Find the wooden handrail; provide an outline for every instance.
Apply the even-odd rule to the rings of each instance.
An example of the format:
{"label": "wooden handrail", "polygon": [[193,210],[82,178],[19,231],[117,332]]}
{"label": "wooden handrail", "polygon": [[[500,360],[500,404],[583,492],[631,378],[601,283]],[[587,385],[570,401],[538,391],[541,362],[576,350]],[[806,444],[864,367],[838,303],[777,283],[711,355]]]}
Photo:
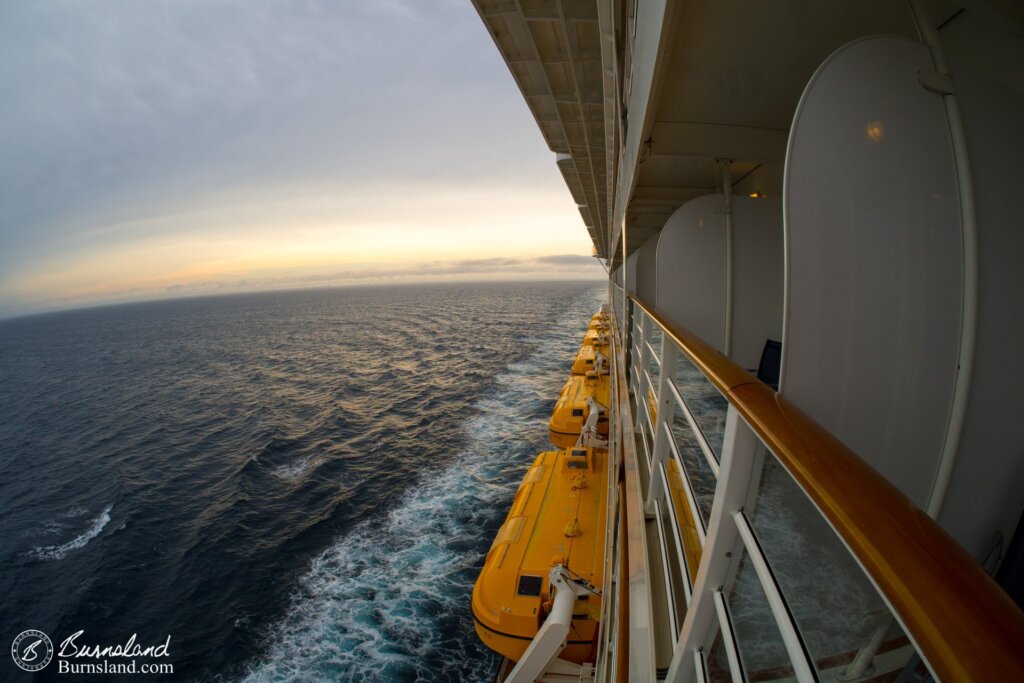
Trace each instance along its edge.
{"label": "wooden handrail", "polygon": [[737,410],[822,513],[882,593],[924,659],[941,681],[1024,681],[1024,614],[958,543],[880,473],[802,411],[690,331],[673,324],[630,294],[630,299],[664,331]]}

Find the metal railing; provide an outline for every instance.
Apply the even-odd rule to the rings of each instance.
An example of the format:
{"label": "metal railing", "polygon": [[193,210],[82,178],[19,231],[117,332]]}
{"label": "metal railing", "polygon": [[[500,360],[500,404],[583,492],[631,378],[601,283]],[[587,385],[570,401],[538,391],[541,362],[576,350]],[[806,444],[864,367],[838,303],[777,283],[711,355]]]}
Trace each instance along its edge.
{"label": "metal railing", "polygon": [[620,419],[613,425],[611,448],[622,464],[625,482],[616,504],[624,509],[628,567],[618,569],[619,581],[628,580],[630,680],[710,681],[783,680],[870,680],[885,673],[899,681],[919,681],[929,674],[942,681],[1024,680],[1024,617],[1006,595],[952,539],[874,470],[782,397],[686,330],[674,326],[612,284],[614,367],[612,394]]}

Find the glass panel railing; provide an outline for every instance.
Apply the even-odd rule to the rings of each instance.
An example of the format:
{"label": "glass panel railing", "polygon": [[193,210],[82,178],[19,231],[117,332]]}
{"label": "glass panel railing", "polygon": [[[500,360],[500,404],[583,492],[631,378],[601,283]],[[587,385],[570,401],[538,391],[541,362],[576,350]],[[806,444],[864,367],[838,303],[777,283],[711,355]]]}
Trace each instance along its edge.
{"label": "glass panel railing", "polygon": [[651,382],[651,388],[652,392],[656,392],[659,386],[660,376],[660,366],[657,357],[652,356],[648,364],[648,371]]}
{"label": "glass panel railing", "polygon": [[660,357],[664,335],[661,329],[655,325],[652,330],[650,341],[655,352]]}
{"label": "glass panel railing", "polygon": [[[991,581],[940,529],[893,491],[873,469],[793,405],[684,328],[676,328],[634,300],[632,384],[635,423],[650,448],[658,436],[658,471],[665,467],[666,490],[653,489],[654,475],[641,483],[648,510],[659,500],[660,544],[668,550],[685,535],[680,520],[694,520],[712,535],[703,538],[698,561],[703,590],[691,594],[682,633],[667,674],[688,678],[681,667],[707,662],[708,680],[893,681],[923,680],[926,670],[906,633],[928,654],[928,668],[943,680],[1008,680],[997,673],[1014,669],[1019,617]],[[682,349],[677,363],[659,344],[669,396],[657,396],[660,421],[651,430],[647,423],[647,374],[656,383],[658,366],[649,362],[658,339]],[[649,572],[663,571],[685,589],[689,555],[665,569],[647,566]],[[704,650],[715,629],[709,609],[728,627],[726,640]],[[728,558],[741,546],[746,554],[740,567]],[[729,453],[723,453],[729,412]],[[896,619],[883,596],[900,610]],[[968,668],[973,679],[960,675]]]}
{"label": "glass panel railing", "polygon": [[645,472],[649,471],[653,449],[653,439],[650,438],[648,430],[646,426],[646,419],[641,408],[637,405],[634,413],[638,418],[635,430],[635,437],[637,441],[637,449],[642,461],[647,464]]}
{"label": "glass panel railing", "polygon": [[659,501],[655,501],[655,516],[663,566],[664,581],[666,589],[667,608],[670,618],[670,632],[672,641],[677,639],[688,602],[687,595],[690,588],[684,573],[685,568],[679,564],[682,553],[672,521],[671,506],[662,507]]}
{"label": "glass panel railing", "polygon": [[[678,460],[674,457],[670,457],[660,464],[666,491],[666,506],[671,507],[669,519],[673,532],[681,576],[686,580],[681,582],[686,606],[690,603],[692,596],[692,587],[696,580],[701,559],[706,531],[700,519],[688,482],[684,481]],[[663,432],[666,425],[662,425]]]}
{"label": "glass panel railing", "polygon": [[791,678],[794,674],[787,651],[759,579],[747,553],[742,553],[735,582],[727,597],[738,651],[747,679],[753,681],[773,681]]}
{"label": "glass panel railing", "polygon": [[715,387],[693,364],[684,354],[680,354],[676,366],[675,385],[716,457],[720,459],[724,433],[725,421],[728,403]]}
{"label": "glass panel railing", "polygon": [[[722,635],[720,624],[718,631],[712,645],[705,658],[707,678],[709,683],[733,683],[734,679],[732,665],[727,648]],[[738,671],[736,678],[744,680]]]}
{"label": "glass panel railing", "polygon": [[729,611],[728,602],[721,592],[715,592],[715,607],[718,624],[717,633],[705,661],[708,667],[708,680],[717,683],[736,683],[740,681],[744,681],[742,667],[736,647],[736,636]]}
{"label": "glass panel railing", "polygon": [[[907,638],[869,580],[830,526],[784,468],[770,455],[765,458],[755,505],[747,515],[821,679],[858,680],[870,671],[877,676],[900,670],[915,653]],[[861,655],[856,665],[859,671],[848,671],[860,651]]]}
{"label": "glass panel railing", "polygon": [[671,423],[671,430],[681,463],[682,469],[688,481],[700,514],[704,529],[708,526],[717,483],[717,479],[706,459],[698,440],[678,405],[674,405],[674,410]]}

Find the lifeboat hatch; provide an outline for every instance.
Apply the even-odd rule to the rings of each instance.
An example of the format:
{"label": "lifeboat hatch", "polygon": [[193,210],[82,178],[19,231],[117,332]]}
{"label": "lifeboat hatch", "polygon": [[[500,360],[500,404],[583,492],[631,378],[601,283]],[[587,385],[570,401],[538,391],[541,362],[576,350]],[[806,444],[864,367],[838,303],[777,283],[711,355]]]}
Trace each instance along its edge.
{"label": "lifeboat hatch", "polygon": [[588,470],[589,466],[588,449],[584,448],[574,448],[569,451],[563,461],[565,469]]}
{"label": "lifeboat hatch", "polygon": [[520,577],[517,590],[517,594],[523,596],[540,597],[543,583],[543,577],[539,576],[534,576],[524,575]]}

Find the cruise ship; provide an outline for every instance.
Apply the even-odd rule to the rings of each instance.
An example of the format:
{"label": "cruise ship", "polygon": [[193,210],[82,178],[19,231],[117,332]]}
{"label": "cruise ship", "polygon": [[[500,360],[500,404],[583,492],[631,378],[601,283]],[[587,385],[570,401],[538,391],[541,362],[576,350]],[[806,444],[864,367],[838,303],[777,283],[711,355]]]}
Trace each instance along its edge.
{"label": "cruise ship", "polygon": [[[607,373],[571,380],[557,405],[574,410],[555,432],[569,439],[538,458],[525,477],[473,594],[477,633],[504,658],[495,678],[502,681],[897,681],[1024,681],[1024,527],[1024,365],[1024,238],[1017,197],[1024,182],[1024,6],[1013,0],[883,2],[876,0],[473,0],[546,140],[608,276],[608,306],[594,320],[607,333]],[[606,434],[596,434],[591,416],[604,417]],[[581,394],[586,382],[608,390]]]}

